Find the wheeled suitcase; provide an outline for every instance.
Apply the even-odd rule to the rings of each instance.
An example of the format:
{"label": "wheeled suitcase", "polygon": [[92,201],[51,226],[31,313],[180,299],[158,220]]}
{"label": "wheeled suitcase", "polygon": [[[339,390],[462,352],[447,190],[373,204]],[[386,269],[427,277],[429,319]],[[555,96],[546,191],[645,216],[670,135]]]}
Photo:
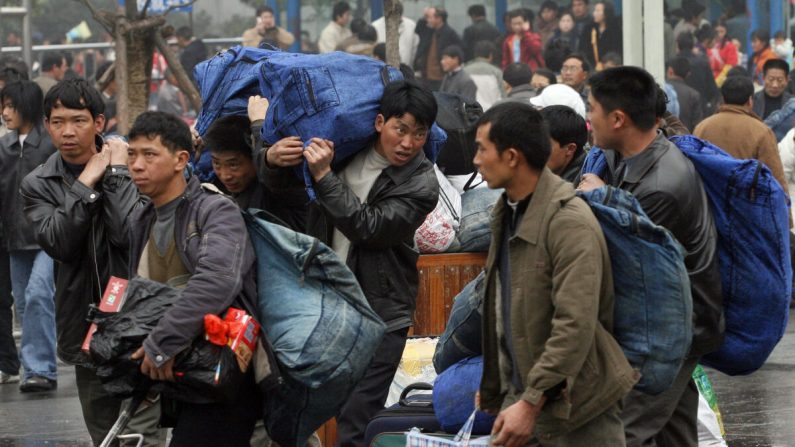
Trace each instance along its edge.
{"label": "wheeled suitcase", "polygon": [[[405,433],[413,427],[419,428],[424,432],[440,432],[441,428],[433,410],[432,395],[429,391],[434,388],[431,384],[419,382],[407,386],[401,394],[399,402],[379,412],[369,423],[365,432],[365,445],[369,447],[404,447],[406,442]],[[418,391],[427,391],[424,393],[409,395],[409,394]]]}

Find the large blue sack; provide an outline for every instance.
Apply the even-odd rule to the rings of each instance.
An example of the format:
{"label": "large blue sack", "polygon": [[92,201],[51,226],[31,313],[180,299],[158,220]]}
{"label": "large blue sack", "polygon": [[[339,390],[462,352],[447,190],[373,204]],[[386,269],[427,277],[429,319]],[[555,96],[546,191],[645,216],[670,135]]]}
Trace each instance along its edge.
{"label": "large blue sack", "polygon": [[768,168],[757,160],[737,160],[716,146],[692,136],[684,136],[671,139],[693,163],[703,180],[705,190],[710,202],[719,239],[718,246],[726,330],[723,343],[718,350],[703,357],[701,363],[731,375],[749,374],[760,368],[783,336],[787,325],[792,287],[792,270],[789,249],[789,198]]}
{"label": "large blue sack", "polygon": [[[433,389],[433,408],[440,425],[444,431],[457,434],[474,410],[475,396],[479,389],[483,371],[483,356],[477,356],[464,359],[456,363],[436,377]],[[479,411],[476,416],[472,434],[479,435],[490,434],[496,417]]]}
{"label": "large blue sack", "polygon": [[636,390],[649,394],[658,394],[668,389],[674,381],[689,350],[692,338],[692,299],[689,280],[684,262],[684,250],[668,230],[651,222],[631,193],[608,185],[585,193],[578,192],[578,196],[588,202],[603,230],[611,261],[615,295],[613,334],[631,365],[641,372],[641,379],[635,386]]}
{"label": "large blue sack", "polygon": [[[398,70],[372,58],[341,52],[318,54],[289,53],[273,49],[234,47],[196,66],[194,72],[203,102],[202,110],[197,120],[196,130],[202,136],[216,118],[230,114],[247,115],[248,97],[258,94],[269,99],[270,103],[261,132],[262,140],[270,146],[285,137],[298,136],[306,143],[312,136],[334,141],[335,152],[332,167],[336,168],[343,161],[369,146],[376,134],[374,126],[385,84],[403,78]],[[434,124],[423,150],[430,161],[434,161],[447,138],[446,133]],[[305,162],[298,173],[304,177],[310,200],[315,200],[308,168]]]}
{"label": "large blue sack", "polygon": [[481,272],[478,276],[465,286],[454,298],[449,318],[444,331],[437,342],[433,358],[433,363],[436,373],[440,374],[456,363],[466,358],[482,355],[482,307],[485,285],[485,272]]}
{"label": "large blue sack", "polygon": [[[756,159],[738,160],[710,143],[689,135],[670,138],[691,161],[702,179],[710,204],[718,235],[718,250],[726,327],[723,343],[718,350],[703,357],[702,363],[730,375],[750,374],[761,367],[782,337],[787,325],[792,286],[792,270],[789,252],[788,207],[789,199],[768,168]],[[602,151],[594,147],[587,156],[582,172],[603,175],[607,165]]]}
{"label": "large blue sack", "polygon": [[327,420],[337,414],[368,367],[387,327],[370,307],[354,275],[331,249],[314,238],[270,222],[268,213],[253,209],[244,215],[257,258],[258,316],[266,338],[271,345],[285,381],[276,393],[266,399],[266,423],[270,437],[283,446],[303,446],[308,438]]}

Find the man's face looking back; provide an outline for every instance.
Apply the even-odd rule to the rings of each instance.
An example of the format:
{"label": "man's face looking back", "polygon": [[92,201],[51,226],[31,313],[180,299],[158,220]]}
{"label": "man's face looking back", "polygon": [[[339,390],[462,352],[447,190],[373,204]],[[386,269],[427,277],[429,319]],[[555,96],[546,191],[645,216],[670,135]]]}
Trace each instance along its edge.
{"label": "man's face looking back", "polygon": [[229,193],[236,194],[243,192],[256,180],[257,176],[256,169],[251,157],[247,157],[241,153],[236,151],[212,151],[212,164],[214,172]]}

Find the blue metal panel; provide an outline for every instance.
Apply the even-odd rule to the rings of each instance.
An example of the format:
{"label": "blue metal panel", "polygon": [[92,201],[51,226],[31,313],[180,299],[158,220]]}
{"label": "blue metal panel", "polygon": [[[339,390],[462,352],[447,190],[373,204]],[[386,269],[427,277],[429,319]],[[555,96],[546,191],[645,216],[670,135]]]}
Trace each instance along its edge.
{"label": "blue metal panel", "polygon": [[784,30],[784,20],[783,15],[784,9],[783,0],[770,0],[770,32],[771,38],[776,32]]}
{"label": "blue metal panel", "polygon": [[273,9],[275,21],[277,25],[281,26],[281,15],[279,9],[278,1],[276,0],[268,0],[268,6],[269,6]]}
{"label": "blue metal panel", "polygon": [[384,15],[383,10],[383,0],[371,0],[371,20],[374,21],[380,18]]}
{"label": "blue metal panel", "polygon": [[495,18],[494,20],[496,25],[500,32],[505,33],[505,27],[503,18],[507,11],[507,0],[495,0]]}
{"label": "blue metal panel", "polygon": [[753,55],[753,51],[751,47],[751,40],[750,33],[758,29],[762,26],[762,17],[764,12],[760,10],[757,0],[747,0],[746,2],[749,15],[750,13],[751,24],[744,51],[748,55],[749,61]]}
{"label": "blue metal panel", "polygon": [[291,0],[287,2],[287,14],[288,30],[295,36],[295,42],[288,50],[292,52],[301,52],[301,11],[300,2],[296,0]]}

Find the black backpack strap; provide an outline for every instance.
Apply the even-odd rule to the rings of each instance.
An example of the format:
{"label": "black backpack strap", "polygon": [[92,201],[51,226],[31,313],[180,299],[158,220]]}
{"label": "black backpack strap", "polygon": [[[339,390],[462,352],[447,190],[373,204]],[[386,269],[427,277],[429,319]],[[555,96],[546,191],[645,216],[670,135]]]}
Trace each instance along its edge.
{"label": "black backpack strap", "polygon": [[478,171],[477,170],[472,173],[472,174],[466,183],[463,188],[465,192],[471,190],[469,189],[473,189],[481,184],[482,184],[483,181],[482,181],[476,185],[472,186],[472,184],[477,177],[478,173]]}

